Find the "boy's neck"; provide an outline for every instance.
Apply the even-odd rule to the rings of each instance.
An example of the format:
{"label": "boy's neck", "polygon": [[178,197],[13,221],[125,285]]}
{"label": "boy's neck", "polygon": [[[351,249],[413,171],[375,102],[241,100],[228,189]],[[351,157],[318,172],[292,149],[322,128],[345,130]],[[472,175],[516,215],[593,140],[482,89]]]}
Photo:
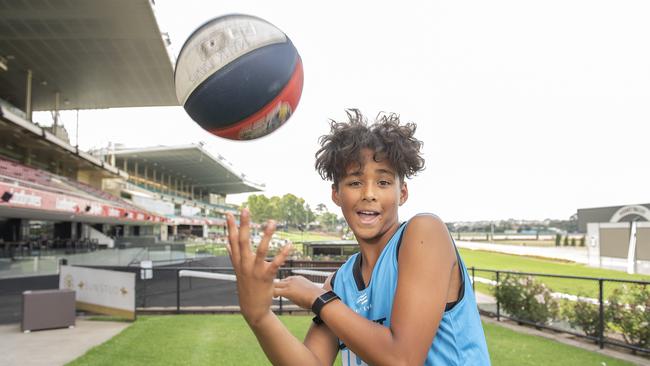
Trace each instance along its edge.
{"label": "boy's neck", "polygon": [[399,227],[399,222],[396,222],[394,226],[383,235],[379,237],[371,239],[372,240],[357,239],[360,247],[360,255],[362,256],[361,263],[361,269],[365,285],[368,284],[373,270],[376,263],[383,250],[398,229]]}

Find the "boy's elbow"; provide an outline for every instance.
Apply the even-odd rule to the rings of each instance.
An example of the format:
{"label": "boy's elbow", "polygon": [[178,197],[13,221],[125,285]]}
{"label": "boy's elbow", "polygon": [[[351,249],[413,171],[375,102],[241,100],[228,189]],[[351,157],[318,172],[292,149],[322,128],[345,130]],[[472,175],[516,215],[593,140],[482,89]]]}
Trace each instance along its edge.
{"label": "boy's elbow", "polygon": [[414,352],[406,350],[407,351],[395,353],[395,356],[385,365],[398,366],[420,366],[424,364],[426,355],[423,358],[415,354],[418,352]]}
{"label": "boy's elbow", "polygon": [[394,362],[391,363],[392,366],[420,366],[424,364],[424,360],[422,360],[416,359],[412,357],[404,356],[405,357],[400,357]]}

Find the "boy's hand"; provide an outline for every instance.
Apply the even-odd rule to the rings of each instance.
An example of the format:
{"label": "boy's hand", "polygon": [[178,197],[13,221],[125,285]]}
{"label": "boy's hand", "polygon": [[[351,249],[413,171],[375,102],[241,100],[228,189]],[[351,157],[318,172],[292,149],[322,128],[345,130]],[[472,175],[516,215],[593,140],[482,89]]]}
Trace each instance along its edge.
{"label": "boy's hand", "polygon": [[309,280],[302,276],[289,276],[274,284],[274,296],[281,296],[287,298],[302,308],[311,309],[312,306],[317,297],[326,292],[326,290],[320,287]]}
{"label": "boy's hand", "polygon": [[271,238],[275,229],[274,221],[269,221],[264,230],[264,235],[255,254],[251,249],[250,238],[250,214],[248,209],[244,208],[241,213],[240,228],[236,226],[234,215],[227,213],[228,238],[229,242],[227,247],[237,279],[238,296],[241,312],[248,323],[252,325],[258,324],[263,318],[269,314],[273,295],[273,282],[276,277],[279,267],[283,264],[291,249],[291,245],[285,245],[271,262],[266,262],[265,260]]}

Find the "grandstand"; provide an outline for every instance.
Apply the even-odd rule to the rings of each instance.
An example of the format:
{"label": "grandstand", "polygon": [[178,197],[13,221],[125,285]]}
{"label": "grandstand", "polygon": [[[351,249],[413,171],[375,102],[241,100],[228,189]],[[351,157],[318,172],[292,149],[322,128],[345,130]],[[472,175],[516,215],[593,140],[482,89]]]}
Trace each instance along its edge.
{"label": "grandstand", "polygon": [[130,149],[119,145],[112,149],[102,149],[90,152],[102,159],[111,161],[129,175],[125,181],[113,181],[105,188],[118,196],[143,208],[164,216],[168,219],[167,232],[162,230],[161,239],[180,240],[193,236],[212,239],[225,238],[225,213],[230,212],[237,216],[239,211],[231,205],[226,205],[226,195],[231,194],[260,191],[263,185],[247,180],[245,175],[237,173],[226,159],[219,155],[215,158],[199,144],[168,147],[163,146]]}
{"label": "grandstand", "polygon": [[[0,3],[0,256],[10,260],[52,253],[88,252],[103,248],[113,248],[178,242],[193,236],[208,238],[224,234],[224,213],[237,210],[225,203],[227,194],[258,191],[264,186],[252,182],[236,172],[221,156],[214,157],[199,145],[129,149],[122,146],[86,152],[71,144],[66,130],[59,122],[59,111],[103,108],[177,105],[173,84],[173,61],[168,48],[170,41],[156,23],[154,2],[147,0],[119,0],[108,2],[96,0],[62,2],[54,6],[45,0],[22,0]],[[33,120],[33,111],[50,111],[53,117],[52,125]],[[0,279],[3,270],[10,262],[0,261]]]}

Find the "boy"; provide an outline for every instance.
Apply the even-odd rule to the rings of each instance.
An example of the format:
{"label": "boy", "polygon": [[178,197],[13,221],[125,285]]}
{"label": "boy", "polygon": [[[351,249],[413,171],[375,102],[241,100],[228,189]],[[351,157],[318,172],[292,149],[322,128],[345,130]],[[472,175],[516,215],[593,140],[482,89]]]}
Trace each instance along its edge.
{"label": "boy", "polygon": [[[354,255],[320,288],[301,276],[288,277],[274,284],[273,280],[290,250],[285,246],[272,262],[265,262],[269,241],[274,229],[272,221],[265,229],[265,235],[255,254],[251,251],[249,242],[250,218],[247,210],[242,211],[241,227],[237,228],[233,216],[228,214],[229,250],[236,274],[241,311],[270,361],[277,365],[331,365],[341,349],[343,365],[490,365],[489,355],[468,274],[443,222],[434,215],[419,214],[404,223],[398,221],[398,208],[408,199],[408,189],[405,180],[424,168],[424,161],[420,154],[421,142],[414,138],[415,124],[402,125],[395,114],[383,115],[370,127],[358,110],[350,110],[348,123],[331,122],[331,133],[320,138],[321,148],[316,154],[316,168],[323,178],[332,181],[332,199],[340,208],[360,247],[360,252]],[[316,315],[303,343],[297,340],[270,310],[272,296],[284,296],[300,306],[314,311]]]}

